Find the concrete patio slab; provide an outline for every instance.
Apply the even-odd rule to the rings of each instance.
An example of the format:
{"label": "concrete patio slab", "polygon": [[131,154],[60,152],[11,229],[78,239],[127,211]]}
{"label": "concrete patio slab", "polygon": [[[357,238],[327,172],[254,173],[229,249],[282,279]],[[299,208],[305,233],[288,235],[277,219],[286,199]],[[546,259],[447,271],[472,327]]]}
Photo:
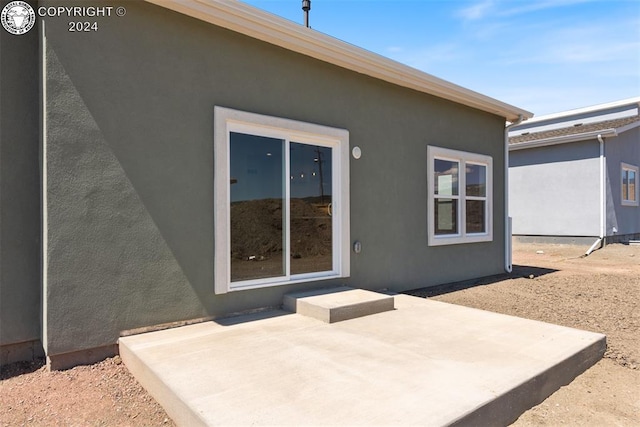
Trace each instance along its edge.
{"label": "concrete patio slab", "polygon": [[308,317],[283,311],[273,311],[120,338],[120,355],[130,371],[180,426],[249,425],[505,425],[570,381],[601,358],[605,349],[604,335],[403,295],[396,295],[395,310],[330,324]]}

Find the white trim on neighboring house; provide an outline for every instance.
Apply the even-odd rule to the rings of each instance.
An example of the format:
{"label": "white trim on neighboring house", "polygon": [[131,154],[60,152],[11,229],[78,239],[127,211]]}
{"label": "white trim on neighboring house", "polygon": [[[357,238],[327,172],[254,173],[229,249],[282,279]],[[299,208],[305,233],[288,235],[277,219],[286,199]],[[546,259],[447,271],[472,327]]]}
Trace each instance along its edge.
{"label": "white trim on neighboring house", "polygon": [[640,127],[640,121],[635,121],[637,122],[634,122],[618,128],[616,130],[618,134],[620,134],[632,129],[637,128],[635,127]]}
{"label": "white trim on neighboring house", "polygon": [[539,116],[529,119],[526,124],[529,125],[554,119],[565,118],[565,117],[569,118],[575,116],[588,113],[595,113],[599,111],[604,111],[625,106],[631,106],[635,105],[635,107],[640,108],[640,97],[633,97],[627,99],[586,107]]}
{"label": "white trim on neighboring house", "polygon": [[[214,252],[215,274],[214,293],[219,294],[233,291],[347,277],[350,275],[350,227],[349,164],[349,132],[346,130],[287,119],[251,113],[215,106],[214,111],[214,211],[215,248]],[[281,139],[284,144],[285,159],[283,168],[288,171],[288,151],[289,143],[305,143],[332,148],[332,195],[331,208],[333,244],[332,270],[301,274],[291,274],[290,268],[289,213],[289,180],[285,179],[284,197],[285,223],[283,230],[284,240],[283,249],[285,264],[285,272],[281,276],[231,282],[231,217],[230,208],[231,202],[230,179],[230,136],[232,132],[270,138]]]}
{"label": "white trim on neighboring house", "polygon": [[[620,174],[621,192],[621,205],[624,206],[631,206],[631,207],[640,205],[640,190],[639,186],[640,180],[640,169],[638,166],[632,165],[622,162],[620,169],[622,173]],[[634,173],[634,199],[626,198],[625,200],[623,192],[624,184],[623,179],[624,181],[623,173],[626,171]]]}
{"label": "white trim on neighboring house", "polygon": [[416,90],[497,115],[509,121],[517,120],[520,115],[526,118],[532,118],[532,113],[454,84],[366,50],[253,7],[239,1],[219,0],[145,0],[151,3],[236,32],[363,74],[401,86]]}

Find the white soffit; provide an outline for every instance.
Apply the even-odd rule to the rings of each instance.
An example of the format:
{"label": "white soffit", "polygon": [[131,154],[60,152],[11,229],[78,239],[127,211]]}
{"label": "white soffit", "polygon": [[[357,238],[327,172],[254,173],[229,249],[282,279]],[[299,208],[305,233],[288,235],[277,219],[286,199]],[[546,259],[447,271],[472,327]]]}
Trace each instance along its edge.
{"label": "white soffit", "polygon": [[[539,116],[527,121],[527,124],[542,122],[555,119],[569,118],[590,113],[603,112],[602,114],[597,115],[593,121],[602,121],[630,115],[637,115],[640,107],[640,97],[633,97],[608,103],[601,104],[570,110]],[[620,113],[611,113],[611,116],[607,115],[607,110],[617,109],[618,108],[628,106],[631,111]]]}
{"label": "white soffit", "polygon": [[253,7],[236,0],[146,0],[146,1],[201,20],[335,65],[398,85],[420,91],[500,116],[509,121],[515,121],[521,115],[525,118],[530,118],[534,115],[529,112],[451,83],[379,55],[373,53]]}
{"label": "white soffit", "polygon": [[569,127],[579,124],[583,125],[628,117],[638,116],[640,113],[640,96],[619,101],[603,104],[535,117],[512,129],[509,133],[509,137],[522,135],[525,132],[542,132]]}

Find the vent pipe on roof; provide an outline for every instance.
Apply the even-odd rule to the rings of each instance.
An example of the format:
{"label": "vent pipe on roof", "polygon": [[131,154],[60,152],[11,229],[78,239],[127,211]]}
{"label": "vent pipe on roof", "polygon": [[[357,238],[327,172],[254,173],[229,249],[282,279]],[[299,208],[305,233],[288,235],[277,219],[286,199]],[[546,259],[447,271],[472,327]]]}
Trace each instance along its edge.
{"label": "vent pipe on roof", "polygon": [[311,9],[311,0],[302,0],[302,9],[304,13],[304,23],[305,27],[309,28],[309,12]]}

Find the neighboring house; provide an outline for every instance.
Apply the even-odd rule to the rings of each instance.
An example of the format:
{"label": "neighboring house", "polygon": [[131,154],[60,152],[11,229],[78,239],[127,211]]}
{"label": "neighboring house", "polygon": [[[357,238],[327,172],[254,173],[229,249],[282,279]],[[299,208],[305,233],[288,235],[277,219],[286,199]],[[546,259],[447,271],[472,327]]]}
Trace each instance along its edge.
{"label": "neighboring house", "polygon": [[[505,223],[506,123],[532,114],[235,1],[155,0],[146,2],[112,2],[110,15],[81,19],[96,22],[97,31],[70,31],[68,16],[43,16],[29,33],[14,36],[1,29],[1,128],[0,347],[3,362],[45,353],[53,368],[94,361],[114,353],[120,334],[220,317],[281,304],[284,292],[343,284],[366,289],[405,290],[496,274],[510,268],[510,241]],[[30,2],[38,15],[55,15],[66,2]],[[103,3],[82,2],[82,7],[105,7]]]}
{"label": "neighboring house", "polygon": [[639,174],[640,160],[640,118],[639,114],[640,97],[539,117],[509,129],[509,195],[513,234],[525,240],[540,239],[593,244],[599,238],[607,243],[622,242],[640,238]]}

